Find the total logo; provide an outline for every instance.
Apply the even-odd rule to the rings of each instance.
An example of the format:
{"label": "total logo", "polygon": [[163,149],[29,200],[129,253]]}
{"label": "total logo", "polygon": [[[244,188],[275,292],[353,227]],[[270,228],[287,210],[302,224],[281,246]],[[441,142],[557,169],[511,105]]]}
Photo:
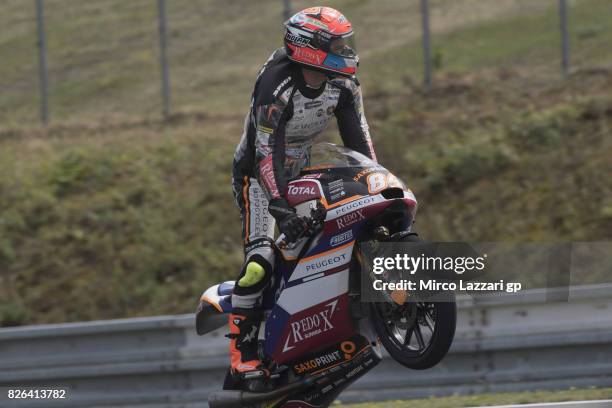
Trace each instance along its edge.
{"label": "total logo", "polygon": [[367,218],[363,214],[363,210],[358,210],[353,212],[336,219],[337,227],[340,229],[345,228],[354,224],[362,220],[364,220]]}
{"label": "total logo", "polygon": [[331,321],[332,317],[337,309],[338,298],[330,303],[324,306],[324,309],[318,312],[291,323],[290,328],[290,332],[286,340],[283,348],[283,352],[287,352],[295,347],[295,345],[305,340],[329,331],[335,328]]}
{"label": "total logo", "polygon": [[288,193],[292,195],[314,195],[316,194],[315,190],[313,186],[308,187],[291,185],[288,188]]}

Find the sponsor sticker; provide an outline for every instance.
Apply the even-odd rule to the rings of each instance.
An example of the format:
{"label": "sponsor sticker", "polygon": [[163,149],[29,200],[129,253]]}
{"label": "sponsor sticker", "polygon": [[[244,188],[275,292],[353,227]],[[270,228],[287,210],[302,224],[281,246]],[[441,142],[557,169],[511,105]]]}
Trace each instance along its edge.
{"label": "sponsor sticker", "polygon": [[318,182],[314,180],[303,180],[291,183],[287,187],[287,199],[290,205],[294,206],[308,200],[311,200],[320,197],[320,188]]}
{"label": "sponsor sticker", "polygon": [[297,33],[295,29],[291,28],[289,28],[286,34],[285,38],[288,42],[289,41],[298,46],[308,46],[310,42],[311,41],[307,38],[303,37]]}
{"label": "sponsor sticker", "polygon": [[[337,264],[340,265],[346,263],[348,259],[346,253],[339,253],[341,254],[331,256],[318,260],[317,260],[305,265],[305,271],[310,272],[315,271],[324,268],[329,269]],[[339,250],[335,252],[340,252]]]}
{"label": "sponsor sticker", "polygon": [[319,369],[324,368],[335,363],[343,360],[343,356],[339,349],[329,353],[327,353],[322,355],[300,363],[294,365],[293,369],[296,374],[301,374]]}
{"label": "sponsor sticker", "polygon": [[319,65],[322,64],[322,56],[318,54],[312,50],[305,48],[295,48],[293,51],[295,56],[304,59],[305,61],[306,62]]}
{"label": "sponsor sticker", "polygon": [[338,179],[338,180],[333,181],[328,184],[329,192],[331,201],[334,201],[346,195],[346,193],[344,189],[344,183],[342,179]]}
{"label": "sponsor sticker", "polygon": [[313,101],[304,103],[305,109],[310,109],[318,107],[322,105],[323,103],[324,102],[320,100],[317,100]]}
{"label": "sponsor sticker", "polygon": [[[350,361],[359,354],[359,352],[369,347],[366,340],[360,336],[355,336],[350,338],[316,353],[310,354],[295,362],[292,367],[295,374],[300,375],[317,371],[318,372],[328,369],[330,373],[346,370],[346,363]],[[372,364],[374,360],[362,364],[366,367]],[[327,391],[321,391],[324,393]]]}
{"label": "sponsor sticker", "polygon": [[289,76],[278,85],[277,87],[273,92],[273,96],[277,98],[278,94],[282,88],[288,84],[291,79],[291,76]]}
{"label": "sponsor sticker", "polygon": [[320,21],[313,18],[307,17],[306,18],[305,23],[307,23],[320,28],[324,30],[328,30],[329,28],[326,24]]}
{"label": "sponsor sticker", "polygon": [[267,156],[260,164],[260,172],[262,180],[269,191],[272,197],[279,197],[280,195],[275,180],[273,169],[273,164],[271,156]]}
{"label": "sponsor sticker", "polygon": [[347,231],[332,237],[330,240],[330,245],[333,247],[338,246],[342,244],[350,241],[353,240],[353,233],[351,229]]}
{"label": "sponsor sticker", "polygon": [[324,306],[323,310],[316,312],[290,324],[290,331],[288,335],[283,348],[283,353],[294,348],[296,344],[300,343],[305,340],[329,331],[333,329],[332,318],[337,309],[338,298]]}
{"label": "sponsor sticker", "polygon": [[362,198],[351,202],[336,209],[334,213],[338,215],[342,214],[347,213],[355,209],[374,203],[377,198],[368,196],[369,197]]}
{"label": "sponsor sticker", "polygon": [[342,229],[348,227],[354,224],[366,219],[363,213],[363,210],[357,210],[347,214],[343,216],[336,219],[337,228]]}
{"label": "sponsor sticker", "polygon": [[261,125],[258,125],[257,130],[264,133],[271,134],[273,133],[273,129],[272,128]]}
{"label": "sponsor sticker", "polygon": [[368,189],[369,193],[374,194],[386,188],[388,184],[387,181],[387,175],[382,173],[376,172],[377,173],[372,173],[367,176],[367,181]]}
{"label": "sponsor sticker", "polygon": [[289,185],[288,190],[289,194],[296,195],[312,195],[316,194],[313,186],[301,186]]}
{"label": "sponsor sticker", "polygon": [[355,182],[359,181],[362,177],[377,170],[376,168],[366,168],[355,175],[354,180]]}

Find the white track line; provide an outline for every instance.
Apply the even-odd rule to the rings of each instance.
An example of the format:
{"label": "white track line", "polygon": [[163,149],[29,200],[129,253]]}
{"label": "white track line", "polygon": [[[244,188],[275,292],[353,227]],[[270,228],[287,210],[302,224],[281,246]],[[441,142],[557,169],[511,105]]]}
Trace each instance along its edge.
{"label": "white track line", "polygon": [[520,404],[510,405],[480,407],[483,408],[551,408],[612,408],[612,400],[591,400],[587,401],[571,401],[551,403]]}

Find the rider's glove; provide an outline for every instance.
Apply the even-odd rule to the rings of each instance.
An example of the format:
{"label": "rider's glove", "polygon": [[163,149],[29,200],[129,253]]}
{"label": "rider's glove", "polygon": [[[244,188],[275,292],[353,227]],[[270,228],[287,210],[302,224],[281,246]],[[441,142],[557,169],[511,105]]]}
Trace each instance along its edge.
{"label": "rider's glove", "polygon": [[285,235],[287,242],[293,242],[297,240],[305,231],[307,227],[304,220],[299,216],[295,214],[292,214],[285,217],[279,224],[279,230]]}
{"label": "rider's glove", "polygon": [[294,242],[306,231],[307,225],[304,219],[296,214],[294,209],[290,208],[286,201],[283,199],[274,199],[269,204],[268,211],[276,220],[278,224],[280,232],[284,234],[288,242]]}

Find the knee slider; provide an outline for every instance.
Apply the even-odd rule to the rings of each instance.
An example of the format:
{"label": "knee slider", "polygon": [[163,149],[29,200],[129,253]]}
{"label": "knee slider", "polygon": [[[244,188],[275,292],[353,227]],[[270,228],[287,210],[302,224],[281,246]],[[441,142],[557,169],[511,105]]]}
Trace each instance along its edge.
{"label": "knee slider", "polygon": [[261,265],[255,261],[249,261],[246,266],[244,274],[239,280],[238,283],[241,287],[250,287],[255,285],[263,280],[265,276],[265,268]]}
{"label": "knee slider", "polygon": [[248,260],[237,280],[234,290],[234,295],[242,296],[255,294],[261,292],[270,282],[272,274],[272,267],[268,261],[259,255],[254,255],[248,259]]}

